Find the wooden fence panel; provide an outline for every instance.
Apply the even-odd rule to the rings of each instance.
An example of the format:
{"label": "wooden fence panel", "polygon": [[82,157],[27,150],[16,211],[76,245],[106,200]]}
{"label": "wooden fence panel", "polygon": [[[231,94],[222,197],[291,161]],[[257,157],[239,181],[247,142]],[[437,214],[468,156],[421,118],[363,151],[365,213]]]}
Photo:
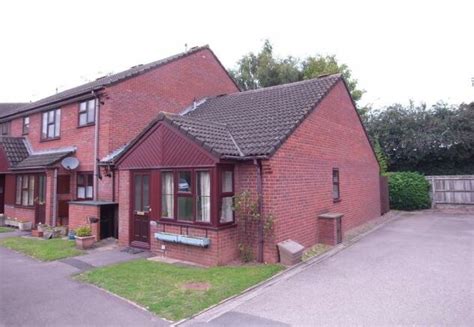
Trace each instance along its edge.
{"label": "wooden fence panel", "polygon": [[437,204],[474,204],[474,175],[455,175],[451,176],[425,176],[431,185],[431,195],[433,206]]}

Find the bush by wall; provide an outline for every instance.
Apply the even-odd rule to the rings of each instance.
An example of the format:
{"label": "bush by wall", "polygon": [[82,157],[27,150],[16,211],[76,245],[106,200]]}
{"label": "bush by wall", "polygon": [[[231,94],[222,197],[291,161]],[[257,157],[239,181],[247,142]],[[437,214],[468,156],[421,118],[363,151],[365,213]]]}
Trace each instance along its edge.
{"label": "bush by wall", "polygon": [[393,173],[387,173],[389,187],[390,207],[391,209],[406,210],[430,209],[431,203],[429,192],[430,185],[423,175],[415,172],[395,172]]}

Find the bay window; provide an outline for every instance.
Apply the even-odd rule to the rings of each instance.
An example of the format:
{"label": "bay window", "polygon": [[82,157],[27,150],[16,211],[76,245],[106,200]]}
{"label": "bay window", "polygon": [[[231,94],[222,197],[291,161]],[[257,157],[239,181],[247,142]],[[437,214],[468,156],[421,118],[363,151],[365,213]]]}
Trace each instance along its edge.
{"label": "bay window", "polygon": [[33,206],[34,202],[35,175],[18,175],[16,178],[16,195],[15,204],[23,206]]}
{"label": "bay window", "polygon": [[225,169],[221,171],[221,200],[220,219],[220,223],[228,223],[234,221],[233,202],[234,191],[233,180],[233,171],[230,169]]}
{"label": "bay window", "polygon": [[78,173],[77,176],[77,199],[85,200],[86,199],[92,199],[93,197],[93,174],[91,173]]}

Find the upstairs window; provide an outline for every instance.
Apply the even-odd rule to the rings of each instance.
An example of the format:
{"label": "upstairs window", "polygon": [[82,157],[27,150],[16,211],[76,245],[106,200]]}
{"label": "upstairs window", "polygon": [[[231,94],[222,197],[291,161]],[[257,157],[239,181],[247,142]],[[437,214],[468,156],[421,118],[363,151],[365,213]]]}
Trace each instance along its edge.
{"label": "upstairs window", "polygon": [[92,199],[93,197],[93,174],[91,173],[78,173],[77,176],[77,199],[85,200],[88,199]]}
{"label": "upstairs window", "polygon": [[42,132],[41,136],[42,140],[46,140],[55,139],[60,137],[60,123],[61,113],[60,109],[55,109],[42,113]]}
{"label": "upstairs window", "polygon": [[340,187],[339,170],[336,168],[334,168],[332,172],[332,176],[333,192],[333,201],[336,202],[340,201]]}
{"label": "upstairs window", "polygon": [[94,99],[93,99],[91,100],[85,101],[80,103],[79,106],[79,125],[80,127],[85,126],[92,125],[96,122],[95,121],[96,100]]}
{"label": "upstairs window", "polygon": [[2,136],[9,135],[10,127],[10,122],[5,122],[0,124],[0,132]]}
{"label": "upstairs window", "polygon": [[22,133],[24,135],[28,134],[29,132],[30,120],[30,116],[29,118],[28,116],[23,118]]}

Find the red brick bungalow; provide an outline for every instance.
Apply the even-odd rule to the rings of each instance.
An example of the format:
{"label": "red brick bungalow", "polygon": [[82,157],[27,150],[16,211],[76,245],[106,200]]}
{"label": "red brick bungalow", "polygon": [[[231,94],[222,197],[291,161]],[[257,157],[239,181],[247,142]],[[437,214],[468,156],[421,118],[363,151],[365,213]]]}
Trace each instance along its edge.
{"label": "red brick bungalow", "polygon": [[[237,220],[232,208],[232,196],[248,191],[261,201],[260,213],[274,216],[274,231],[272,237],[266,238],[262,246],[255,246],[256,255],[261,261],[278,262],[277,243],[290,238],[308,247],[320,241],[334,242],[334,224],[317,216],[327,213],[342,213],[342,233],[380,215],[379,166],[345,82],[339,74],[325,77],[257,90],[205,98],[178,114],[162,113],[136,138],[126,147],[103,162],[118,169],[119,211],[119,240],[122,245],[146,248],[163,255],[208,265],[225,264],[239,257]],[[263,238],[255,236],[261,245]]]}
{"label": "red brick bungalow", "polygon": [[[41,222],[53,225],[67,225],[71,228],[88,223],[91,217],[99,218],[99,222],[93,225],[97,238],[117,236],[118,176],[112,168],[106,165],[99,168],[98,161],[121,148],[138,134],[160,111],[177,112],[193,103],[194,99],[238,91],[239,89],[211,50],[204,46],[144,65],[139,65],[119,73],[103,77],[91,82],[56,94],[32,103],[0,104],[0,212],[9,217],[30,221],[36,224]],[[79,166],[72,170],[65,169],[60,163],[66,156],[78,159]]]}

